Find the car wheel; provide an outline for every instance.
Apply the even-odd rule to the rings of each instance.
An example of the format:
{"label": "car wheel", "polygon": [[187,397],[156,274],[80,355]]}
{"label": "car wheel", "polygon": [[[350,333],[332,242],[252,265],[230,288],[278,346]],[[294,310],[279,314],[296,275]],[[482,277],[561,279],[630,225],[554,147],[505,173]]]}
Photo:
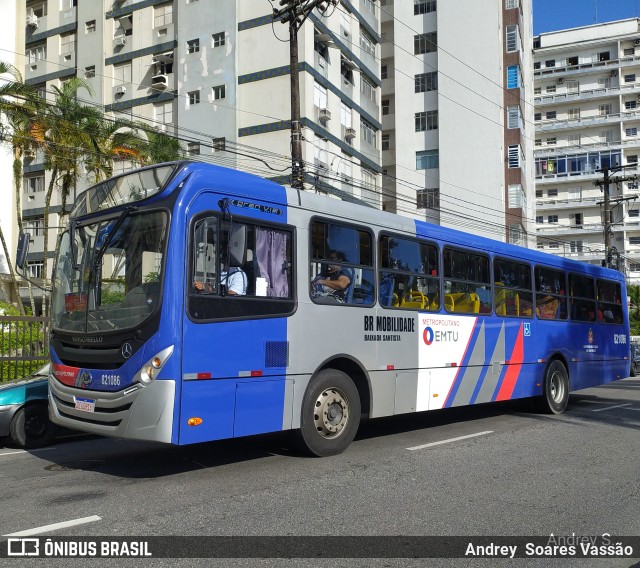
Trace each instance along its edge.
{"label": "car wheel", "polygon": [[55,434],[56,428],[54,424],[50,422],[48,415],[48,410],[47,406],[41,405],[30,405],[22,408],[15,414],[11,422],[9,432],[10,438],[13,443],[19,447],[29,449],[42,447],[48,445],[52,440]]}
{"label": "car wheel", "polygon": [[358,390],[349,376],[339,370],[331,369],[325,369],[317,374],[311,381],[304,395],[301,412],[301,426],[297,433],[297,446],[306,454],[321,457],[339,454],[347,448],[354,438],[359,426],[361,407]]}

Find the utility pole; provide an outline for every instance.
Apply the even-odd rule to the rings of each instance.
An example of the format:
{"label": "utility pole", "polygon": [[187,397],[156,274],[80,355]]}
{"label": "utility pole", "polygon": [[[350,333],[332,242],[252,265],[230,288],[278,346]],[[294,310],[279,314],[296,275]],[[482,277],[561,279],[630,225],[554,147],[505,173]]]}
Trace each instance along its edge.
{"label": "utility pole", "polygon": [[[627,168],[637,168],[637,164],[622,165],[610,167],[606,166],[600,170],[596,170],[596,173],[603,173],[603,181],[596,181],[595,185],[600,186],[604,193],[603,208],[603,223],[605,254],[605,266],[609,268],[613,268],[613,255],[619,255],[617,249],[611,245],[612,229],[613,224],[610,191],[610,182],[617,183],[627,181],[638,181],[637,175],[627,176],[612,178],[610,174],[619,172]],[[613,200],[616,204],[636,197],[630,198],[617,198]]]}
{"label": "utility pole", "polygon": [[298,63],[298,44],[297,33],[302,26],[313,9],[317,8],[324,13],[331,6],[337,6],[340,0],[280,0],[279,5],[284,7],[273,10],[273,20],[279,19],[282,23],[289,23],[290,51],[291,114],[291,143],[292,165],[291,187],[298,189],[304,189],[304,163],[302,153],[302,138],[300,118],[300,93]]}

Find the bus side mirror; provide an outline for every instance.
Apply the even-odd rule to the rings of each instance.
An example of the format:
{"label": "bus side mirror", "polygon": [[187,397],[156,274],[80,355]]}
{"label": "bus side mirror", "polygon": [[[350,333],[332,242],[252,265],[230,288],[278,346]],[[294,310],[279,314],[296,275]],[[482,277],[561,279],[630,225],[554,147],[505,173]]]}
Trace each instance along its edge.
{"label": "bus side mirror", "polygon": [[26,265],[29,250],[30,240],[30,234],[28,233],[21,232],[19,236],[16,255],[16,266],[22,270],[23,270]]}

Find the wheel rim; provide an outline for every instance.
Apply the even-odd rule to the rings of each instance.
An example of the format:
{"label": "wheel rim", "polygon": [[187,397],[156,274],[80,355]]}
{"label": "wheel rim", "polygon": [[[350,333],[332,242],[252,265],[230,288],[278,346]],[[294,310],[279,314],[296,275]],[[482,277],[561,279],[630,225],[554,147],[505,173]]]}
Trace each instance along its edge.
{"label": "wheel rim", "polygon": [[349,403],[347,398],[343,392],[336,388],[327,388],[320,393],[315,403],[314,412],[314,422],[315,428],[319,435],[327,439],[331,439],[336,438],[341,435],[345,428],[349,419]]}
{"label": "wheel rim", "polygon": [[25,432],[28,438],[32,439],[41,438],[47,430],[47,426],[46,421],[43,417],[36,415],[28,418],[25,422]]}
{"label": "wheel rim", "polygon": [[550,396],[554,403],[558,404],[562,403],[565,396],[565,382],[560,372],[554,372],[551,377],[550,382]]}

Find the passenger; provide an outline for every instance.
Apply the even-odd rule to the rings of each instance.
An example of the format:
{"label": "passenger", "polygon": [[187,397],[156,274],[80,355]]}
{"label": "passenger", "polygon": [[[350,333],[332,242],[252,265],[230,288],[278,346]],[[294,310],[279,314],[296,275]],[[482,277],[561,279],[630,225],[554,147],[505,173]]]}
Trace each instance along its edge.
{"label": "passenger", "polygon": [[555,319],[557,314],[558,304],[558,299],[551,296],[544,296],[538,300],[536,310],[537,316],[542,319]]}
{"label": "passenger", "polygon": [[[220,282],[222,286],[226,288],[226,293],[231,296],[240,295],[246,295],[247,287],[247,277],[245,272],[239,267],[231,267],[228,271],[224,271],[221,273]],[[213,288],[210,283],[204,283],[200,281],[194,281],[194,287],[199,291],[212,292]]]}
{"label": "passenger", "polygon": [[[325,297],[340,303],[346,303],[349,289],[352,283],[352,275],[350,271],[341,265],[329,264],[312,280],[312,295],[317,298],[321,297]],[[339,251],[330,251],[327,259],[340,262],[345,262],[345,255]]]}

